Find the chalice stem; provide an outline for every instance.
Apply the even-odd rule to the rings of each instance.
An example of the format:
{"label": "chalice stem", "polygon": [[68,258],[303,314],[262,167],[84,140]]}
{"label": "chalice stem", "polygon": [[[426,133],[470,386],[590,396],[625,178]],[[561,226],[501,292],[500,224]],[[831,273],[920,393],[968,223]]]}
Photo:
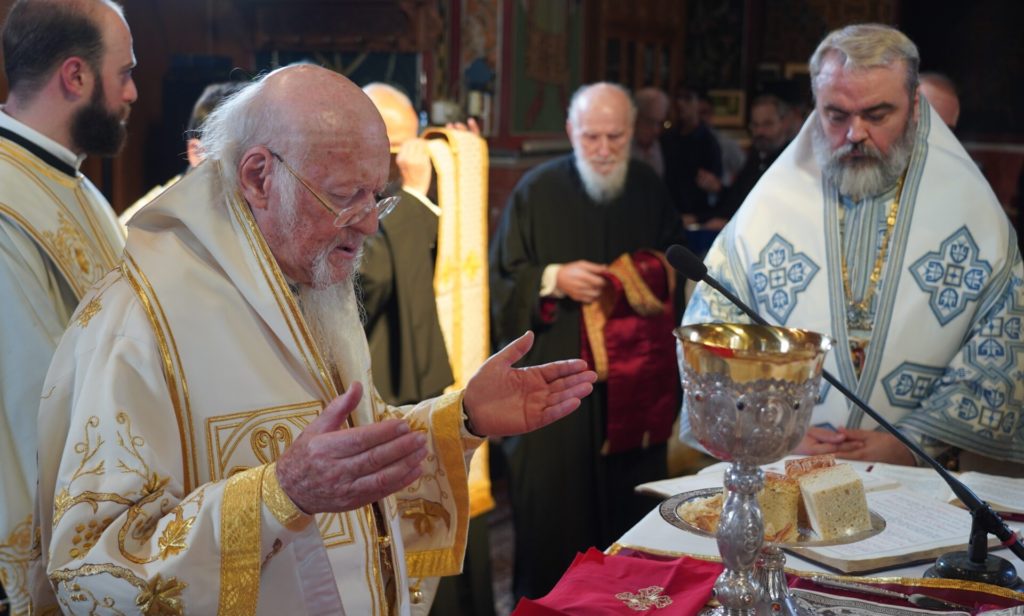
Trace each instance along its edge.
{"label": "chalice stem", "polygon": [[734,462],[724,475],[724,485],[728,491],[716,536],[718,547],[725,568],[714,586],[715,596],[724,609],[723,614],[727,616],[752,616],[762,596],[761,588],[754,576],[753,570],[763,539],[763,519],[756,497],[764,482],[764,473],[755,465],[742,462]]}

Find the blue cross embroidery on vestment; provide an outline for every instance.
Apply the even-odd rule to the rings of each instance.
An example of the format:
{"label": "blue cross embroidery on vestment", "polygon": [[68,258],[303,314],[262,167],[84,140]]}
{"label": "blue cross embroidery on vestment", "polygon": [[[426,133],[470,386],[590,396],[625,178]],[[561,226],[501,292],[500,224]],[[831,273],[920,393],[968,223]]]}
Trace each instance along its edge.
{"label": "blue cross embroidery on vestment", "polygon": [[[976,436],[1004,440],[1010,437],[1018,424],[1018,412],[1021,402],[1010,400],[1016,390],[1008,377],[999,370],[974,367],[974,374],[965,374],[962,370],[952,371],[947,370],[935,386],[940,388],[941,393],[929,399],[933,408],[949,414],[950,417],[970,425]],[[957,382],[969,378],[972,382],[969,387],[957,386]]]}
{"label": "blue cross embroidery on vestment", "polygon": [[760,253],[759,260],[751,265],[750,277],[757,303],[780,324],[784,324],[797,304],[797,295],[806,289],[819,268],[806,254],[796,252],[791,244],[775,233]]}
{"label": "blue cross embroidery on vestment", "polygon": [[930,366],[908,362],[903,362],[883,379],[883,385],[890,404],[895,407],[910,408],[916,408],[922,400],[930,394],[934,384],[943,374],[944,368]]}
{"label": "blue cross embroidery on vestment", "polygon": [[916,261],[909,269],[921,289],[930,295],[929,305],[940,324],[944,326],[964,311],[970,302],[978,299],[991,275],[992,268],[989,262],[979,258],[979,248],[965,225],[944,241],[936,252],[929,252]]}

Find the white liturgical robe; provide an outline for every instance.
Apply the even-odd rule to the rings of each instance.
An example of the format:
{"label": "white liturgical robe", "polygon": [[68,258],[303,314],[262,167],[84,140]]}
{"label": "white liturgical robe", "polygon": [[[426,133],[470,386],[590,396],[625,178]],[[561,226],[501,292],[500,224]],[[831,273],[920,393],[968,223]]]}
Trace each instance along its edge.
{"label": "white liturgical robe", "polygon": [[[147,206],[132,220],[123,264],[88,293],[59,347],[47,379],[39,424],[48,426],[40,447],[39,513],[42,557],[49,583],[34,584],[39,608],[58,603],[66,611],[91,614],[97,609],[166,614],[407,614],[430,605],[421,578],[457,573],[462,565],[468,521],[467,462],[480,440],[464,431],[460,391],[405,408],[387,407],[373,389],[366,339],[356,316],[349,327],[351,343],[336,367],[327,365],[300,312],[296,301],[242,198],[223,190],[217,161],[207,161]],[[298,510],[276,482],[275,461],[331,398],[357,379],[367,390],[349,422],[360,426],[389,417],[402,417],[429,437],[422,477],[406,489],[374,504],[344,513],[309,516]]]}
{"label": "white liturgical robe", "polygon": [[0,466],[0,581],[9,596],[11,614],[27,613],[29,603],[26,580],[32,541],[30,519],[36,482],[36,416],[45,375],[55,349],[71,315],[86,289],[117,264],[124,241],[109,205],[88,179],[77,170],[80,159],[67,149],[0,111]]}
{"label": "white liturgical robe", "polygon": [[[773,324],[827,333],[838,342],[825,367],[899,428],[937,450],[952,447],[1004,463],[1024,463],[1024,389],[1020,368],[1024,314],[1024,269],[1013,231],[991,188],[965,150],[921,96],[913,149],[902,185],[879,198],[849,203],[823,175],[812,151],[812,125],[820,120],[816,113],[756,185],[735,217],[717,238],[705,261],[710,273]],[[871,429],[876,423],[824,382],[812,422]],[[690,302],[682,322],[747,321],[720,295],[701,282]],[[883,246],[887,246],[874,282],[868,281]],[[683,438],[690,438],[688,417],[684,411],[680,424]],[[849,309],[859,298],[863,315]],[[878,216],[863,215],[864,208],[874,208]],[[855,288],[855,298],[847,297],[847,286]],[[855,227],[858,217],[874,219]],[[857,329],[857,317],[868,323]]]}

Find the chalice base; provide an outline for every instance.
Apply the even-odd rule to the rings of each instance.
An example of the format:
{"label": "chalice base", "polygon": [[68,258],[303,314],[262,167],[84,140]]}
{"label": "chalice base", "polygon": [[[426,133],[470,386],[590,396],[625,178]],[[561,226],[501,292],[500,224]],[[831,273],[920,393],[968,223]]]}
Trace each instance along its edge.
{"label": "chalice base", "polygon": [[784,570],[785,556],[778,544],[766,542],[762,547],[760,556],[755,566],[756,576],[762,589],[762,599],[757,608],[757,614],[769,614],[783,616],[815,616],[813,611],[800,607],[794,596],[790,593]]}

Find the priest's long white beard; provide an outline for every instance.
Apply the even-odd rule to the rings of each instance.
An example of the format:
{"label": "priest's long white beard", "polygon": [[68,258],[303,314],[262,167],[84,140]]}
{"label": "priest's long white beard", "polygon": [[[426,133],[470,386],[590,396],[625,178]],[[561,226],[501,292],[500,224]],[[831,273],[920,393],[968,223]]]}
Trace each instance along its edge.
{"label": "priest's long white beard", "polygon": [[577,152],[574,152],[575,163],[587,194],[597,203],[607,203],[619,196],[624,188],[629,162],[628,158],[621,159],[609,174],[603,175],[594,170],[590,163]]}
{"label": "priest's long white beard", "polygon": [[[826,178],[839,189],[839,193],[858,201],[870,196],[880,195],[895,185],[899,178],[907,168],[913,149],[917,124],[911,116],[899,138],[893,143],[887,156],[868,143],[855,144],[847,143],[833,152],[819,120],[812,122],[812,140],[815,157]],[[842,160],[855,150],[860,150],[865,157],[856,161]]]}
{"label": "priest's long white beard", "polygon": [[[330,246],[314,260],[313,285],[301,285],[299,293],[299,305],[311,333],[326,361],[341,371],[346,366],[359,366],[362,362],[357,357],[363,344],[360,337],[353,339],[353,334],[362,331],[362,309],[357,299],[352,276],[332,285],[324,283],[330,275],[327,257],[334,246]],[[341,374],[343,380],[348,381],[347,375]],[[358,270],[358,262],[353,267]]]}

